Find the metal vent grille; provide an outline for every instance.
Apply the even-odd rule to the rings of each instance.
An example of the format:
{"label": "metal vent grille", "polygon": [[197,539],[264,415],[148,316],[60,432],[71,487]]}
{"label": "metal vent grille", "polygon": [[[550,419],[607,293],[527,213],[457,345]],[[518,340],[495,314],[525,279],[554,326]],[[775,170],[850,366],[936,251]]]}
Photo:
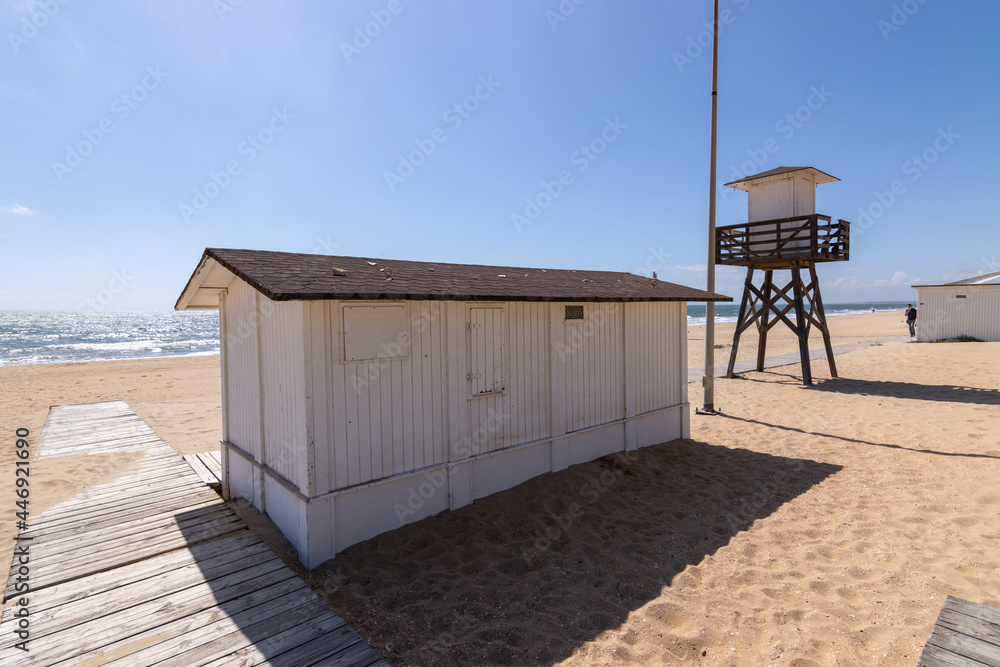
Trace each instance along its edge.
{"label": "metal vent grille", "polygon": [[581,305],[567,305],[565,308],[565,320],[584,320],[584,307]]}

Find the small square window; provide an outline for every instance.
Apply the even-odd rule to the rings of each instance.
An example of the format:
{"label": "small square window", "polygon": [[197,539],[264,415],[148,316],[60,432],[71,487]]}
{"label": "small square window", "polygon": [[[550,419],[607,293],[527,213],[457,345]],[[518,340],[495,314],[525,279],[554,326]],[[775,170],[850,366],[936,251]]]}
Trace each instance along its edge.
{"label": "small square window", "polygon": [[584,307],[581,305],[567,305],[565,308],[565,320],[584,320]]}

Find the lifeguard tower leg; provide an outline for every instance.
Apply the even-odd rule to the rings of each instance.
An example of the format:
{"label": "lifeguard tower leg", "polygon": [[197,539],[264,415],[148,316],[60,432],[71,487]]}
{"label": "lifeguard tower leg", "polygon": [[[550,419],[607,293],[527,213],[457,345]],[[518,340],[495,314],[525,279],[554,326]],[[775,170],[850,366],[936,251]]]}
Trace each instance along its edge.
{"label": "lifeguard tower leg", "polygon": [[734,375],[734,369],[737,357],[739,343],[742,332],[749,324],[745,321],[747,318],[747,308],[751,290],[754,269],[752,267],[748,269],[743,296],[741,302],[738,318],[735,330],[731,353],[726,377],[731,379]]}
{"label": "lifeguard tower leg", "polygon": [[763,309],[759,326],[759,342],[757,364],[757,371],[762,372],[765,366],[767,335],[769,330],[769,317],[771,309],[771,295],[773,283],[773,270],[765,270],[765,275],[764,282],[762,286],[762,297]]}
{"label": "lifeguard tower leg", "polygon": [[818,277],[815,269],[815,265],[810,265],[810,274],[814,296],[813,301],[816,311],[816,316],[822,332],[830,369],[831,377],[836,378],[838,377],[833,349],[828,324],[826,319],[821,297]]}
{"label": "lifeguard tower leg", "polygon": [[803,299],[803,287],[800,268],[792,268],[793,280],[794,306],[796,313],[796,333],[799,339],[799,345],[803,384],[808,385],[813,385],[808,345],[808,332],[805,323],[805,317]]}

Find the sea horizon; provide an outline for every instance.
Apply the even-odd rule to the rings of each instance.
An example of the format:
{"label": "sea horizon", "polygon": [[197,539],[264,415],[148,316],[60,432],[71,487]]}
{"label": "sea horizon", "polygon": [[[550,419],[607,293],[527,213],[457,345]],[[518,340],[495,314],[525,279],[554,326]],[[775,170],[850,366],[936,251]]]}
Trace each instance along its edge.
{"label": "sea horizon", "polygon": [[[98,361],[216,355],[220,353],[218,311],[180,312],[169,310],[80,311],[41,310],[0,310],[0,366],[14,366]],[[902,310],[907,302],[889,301],[845,302],[824,304],[827,317]],[[736,322],[740,303],[717,303],[715,321],[719,323]],[[687,317],[689,327],[705,324],[705,304],[688,304]]]}

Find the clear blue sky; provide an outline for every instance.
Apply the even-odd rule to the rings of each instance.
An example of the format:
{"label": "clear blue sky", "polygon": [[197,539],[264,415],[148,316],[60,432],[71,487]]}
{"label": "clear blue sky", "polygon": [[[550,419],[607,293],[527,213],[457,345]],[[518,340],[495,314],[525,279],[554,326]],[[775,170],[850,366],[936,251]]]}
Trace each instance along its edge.
{"label": "clear blue sky", "polygon": [[[704,287],[709,164],[710,46],[711,2],[572,0],[392,0],[284,3],[273,0],[210,0],[163,2],[3,0],[0,53],[0,309],[74,309],[103,293],[106,309],[170,309],[207,245],[455,262],[657,272],[661,279]],[[1000,243],[996,195],[1000,147],[1000,4],[994,0],[845,0],[817,2],[722,0],[718,182],[783,165],[812,165],[842,179],[817,188],[818,211],[855,222],[851,262],[820,267],[825,301],[904,300],[915,297],[912,282],[938,282],[998,268]],[[746,193],[719,187],[718,225],[745,221]],[[738,297],[743,271],[719,269],[718,290]]]}

